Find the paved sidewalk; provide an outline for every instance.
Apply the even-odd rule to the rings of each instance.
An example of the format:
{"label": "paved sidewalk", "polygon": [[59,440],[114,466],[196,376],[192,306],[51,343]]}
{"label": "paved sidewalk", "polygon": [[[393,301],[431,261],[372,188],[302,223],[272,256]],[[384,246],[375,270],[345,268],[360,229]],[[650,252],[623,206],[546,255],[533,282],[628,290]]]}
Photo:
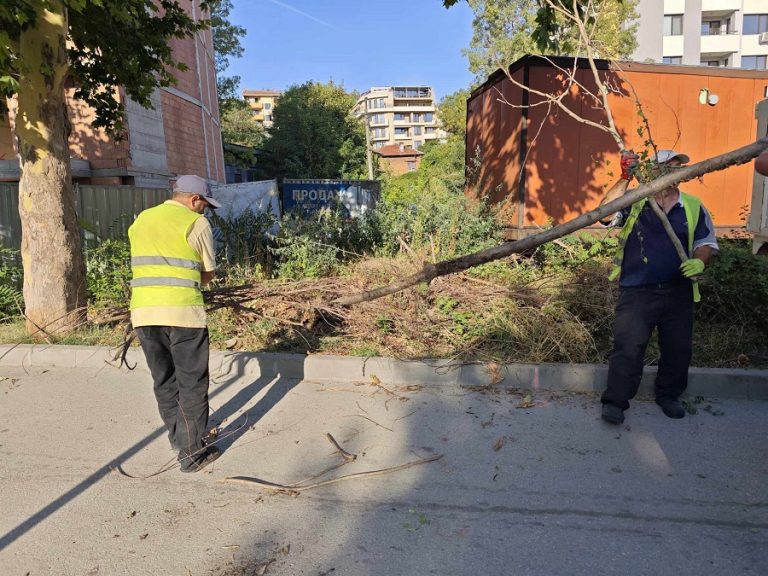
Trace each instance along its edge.
{"label": "paved sidewalk", "polygon": [[[0,552],[1,576],[80,575],[224,576],[247,575],[569,575],[765,575],[768,564],[768,403],[748,400],[706,400],[696,406],[699,412],[680,421],[668,420],[653,403],[634,402],[623,427],[602,424],[595,397],[535,395],[529,408],[525,398],[507,391],[479,392],[457,385],[414,387],[301,382],[297,379],[236,373],[219,375],[211,389],[212,420],[222,423],[224,453],[210,471],[186,476],[175,469],[145,480],[132,480],[110,470],[116,464],[132,475],[150,474],[174,459],[162,430],[146,372],[125,373],[112,368],[0,367]],[[251,486],[218,482],[227,476],[244,475],[282,483],[296,482],[339,462],[325,435],[328,431],[358,459],[330,476],[383,468],[438,454],[442,460],[386,475],[343,482],[295,496],[269,493]]]}

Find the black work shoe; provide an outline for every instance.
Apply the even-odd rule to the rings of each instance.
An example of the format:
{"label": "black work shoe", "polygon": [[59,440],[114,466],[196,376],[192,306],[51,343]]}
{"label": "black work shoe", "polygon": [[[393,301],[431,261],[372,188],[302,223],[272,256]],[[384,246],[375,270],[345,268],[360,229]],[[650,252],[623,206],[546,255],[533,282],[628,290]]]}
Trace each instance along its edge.
{"label": "black work shoe", "polygon": [[217,459],[221,454],[220,450],[214,446],[207,447],[201,452],[195,455],[181,459],[181,472],[189,473],[198,472]]}
{"label": "black work shoe", "polygon": [[616,425],[622,424],[624,421],[624,410],[615,405],[608,403],[604,403],[602,406],[602,418],[605,422]]}
{"label": "black work shoe", "polygon": [[681,403],[678,399],[668,398],[664,398],[662,399],[657,399],[656,402],[659,405],[666,416],[673,419],[680,419],[685,417],[685,410]]}

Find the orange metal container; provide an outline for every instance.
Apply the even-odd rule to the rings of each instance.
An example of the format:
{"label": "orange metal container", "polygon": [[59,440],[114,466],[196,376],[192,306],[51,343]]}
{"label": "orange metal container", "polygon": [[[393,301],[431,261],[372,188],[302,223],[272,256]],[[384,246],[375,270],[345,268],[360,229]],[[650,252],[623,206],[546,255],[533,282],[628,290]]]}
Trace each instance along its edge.
{"label": "orange metal container", "polygon": [[[510,237],[520,237],[550,223],[559,224],[597,206],[605,192],[619,179],[619,147],[607,133],[576,120],[535,92],[560,94],[566,83],[566,71],[575,70],[575,78],[587,90],[596,93],[594,77],[585,59],[527,56],[510,65],[509,74],[518,83],[531,89],[523,90],[500,69],[472,93],[467,102],[467,136],[468,195],[487,195],[491,201],[508,203]],[[768,71],[596,61],[601,77],[611,88],[609,99],[617,127],[628,147],[639,152],[646,147],[647,136],[636,102],[640,102],[657,148],[686,152],[694,163],[753,142],[756,131],[755,107],[768,93]],[[752,163],[707,175],[680,188],[701,198],[711,213],[719,232],[744,227],[751,201],[753,178]],[[594,99],[574,87],[562,101],[579,116],[606,125],[605,115]],[[718,96],[717,104],[699,103],[704,89],[704,96]]]}

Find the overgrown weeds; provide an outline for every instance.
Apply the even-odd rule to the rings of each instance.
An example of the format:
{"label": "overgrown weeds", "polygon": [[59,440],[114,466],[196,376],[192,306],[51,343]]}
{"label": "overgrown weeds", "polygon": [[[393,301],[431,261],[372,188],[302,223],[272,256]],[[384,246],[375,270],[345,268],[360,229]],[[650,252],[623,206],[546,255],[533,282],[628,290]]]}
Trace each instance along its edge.
{"label": "overgrown weeds", "polygon": [[[500,242],[502,230],[492,208],[481,202],[472,203],[448,185],[430,185],[424,195],[399,193],[385,198],[379,209],[351,221],[341,211],[325,210],[310,216],[285,215],[277,232],[273,217],[247,213],[235,221],[218,222],[220,274],[207,297],[213,309],[209,316],[212,346],[229,349],[335,353],[365,356],[384,355],[407,358],[449,357],[460,361],[605,363],[611,350],[611,330],[618,287],[607,279],[616,240],[609,234],[586,234],[564,238],[525,254],[487,264],[377,300],[342,309],[331,304],[334,298],[378,286],[417,271],[425,262],[443,260]],[[745,240],[725,241],[719,256],[705,274],[694,339],[694,366],[768,367],[768,259],[753,257]],[[122,337],[122,328],[115,323],[126,318],[131,256],[126,241],[108,239],[86,253],[92,325],[61,342],[115,345]],[[22,275],[15,254],[0,250],[0,310],[7,316],[17,314]],[[23,329],[9,323],[0,330],[2,341],[24,341]],[[650,364],[658,360],[658,347],[652,342],[646,359]]]}

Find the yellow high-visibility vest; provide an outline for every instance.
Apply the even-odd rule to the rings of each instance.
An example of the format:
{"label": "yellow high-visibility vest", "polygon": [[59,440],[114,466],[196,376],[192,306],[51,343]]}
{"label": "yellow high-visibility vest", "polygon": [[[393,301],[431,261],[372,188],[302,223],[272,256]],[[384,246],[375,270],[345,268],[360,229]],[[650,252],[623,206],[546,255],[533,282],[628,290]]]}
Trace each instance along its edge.
{"label": "yellow high-visibility vest", "polygon": [[131,283],[132,292],[130,308],[161,306],[203,306],[203,298],[200,290],[202,258],[188,243],[187,236],[193,225],[202,215],[177,204],[165,203],[141,212],[128,231],[131,248],[131,265],[133,276]]}
{"label": "yellow high-visibility vest", "polygon": [[[644,206],[649,199],[645,198],[633,205],[626,222],[619,235],[619,246],[613,260],[613,267],[609,276],[609,280],[615,280],[620,277],[623,260],[625,246],[630,234],[636,223]],[[687,243],[688,257],[692,259],[693,255],[694,234],[698,223],[700,213],[701,201],[698,197],[692,196],[681,192],[680,197],[686,215],[687,227]],[[693,297],[695,303],[701,300],[698,282],[693,282]]]}

